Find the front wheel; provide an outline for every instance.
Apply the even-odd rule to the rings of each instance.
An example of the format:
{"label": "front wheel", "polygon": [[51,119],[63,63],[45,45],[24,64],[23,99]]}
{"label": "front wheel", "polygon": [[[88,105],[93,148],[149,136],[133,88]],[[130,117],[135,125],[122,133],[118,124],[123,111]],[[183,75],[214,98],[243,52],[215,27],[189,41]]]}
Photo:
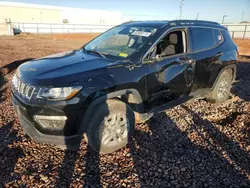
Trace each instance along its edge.
{"label": "front wheel", "polygon": [[115,151],[127,145],[128,141],[132,136],[134,132],[135,123],[135,119],[133,110],[127,105],[119,100],[115,100],[111,99],[99,105],[94,113],[87,130],[85,135],[85,139],[86,139],[91,148],[98,152],[103,153],[110,153]]}

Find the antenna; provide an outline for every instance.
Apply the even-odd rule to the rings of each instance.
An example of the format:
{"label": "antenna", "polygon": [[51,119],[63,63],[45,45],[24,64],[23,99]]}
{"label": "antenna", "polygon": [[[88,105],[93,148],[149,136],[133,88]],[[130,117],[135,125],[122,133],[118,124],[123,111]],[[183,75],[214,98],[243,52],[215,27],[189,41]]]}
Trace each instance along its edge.
{"label": "antenna", "polygon": [[182,18],[183,8],[184,4],[184,0],[181,0],[179,8],[180,8],[180,21]]}

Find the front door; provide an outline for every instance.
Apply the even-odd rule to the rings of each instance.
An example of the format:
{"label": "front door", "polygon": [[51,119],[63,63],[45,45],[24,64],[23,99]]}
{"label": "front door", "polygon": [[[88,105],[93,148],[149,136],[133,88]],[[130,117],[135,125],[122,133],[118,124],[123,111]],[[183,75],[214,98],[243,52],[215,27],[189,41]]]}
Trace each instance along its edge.
{"label": "front door", "polygon": [[156,65],[151,65],[153,69],[156,69],[157,71],[147,76],[147,84],[148,98],[150,102],[158,100],[162,101],[162,96],[167,100],[172,100],[176,99],[189,92],[191,88],[193,81],[193,73],[194,75],[193,64],[194,64],[193,55],[184,55],[186,56],[181,55],[181,56],[163,59],[162,61],[154,63]]}
{"label": "front door", "polygon": [[188,34],[186,29],[172,31],[165,36],[156,46],[156,50],[155,55],[157,57],[157,61],[151,64],[146,65],[144,66],[149,66],[150,69],[155,70],[152,74],[146,76],[146,81],[148,102],[152,104],[157,105],[168,102],[168,101],[175,100],[188,93],[191,89],[193,83],[194,69],[195,65],[194,54],[188,53],[189,49],[187,48],[188,40]]}

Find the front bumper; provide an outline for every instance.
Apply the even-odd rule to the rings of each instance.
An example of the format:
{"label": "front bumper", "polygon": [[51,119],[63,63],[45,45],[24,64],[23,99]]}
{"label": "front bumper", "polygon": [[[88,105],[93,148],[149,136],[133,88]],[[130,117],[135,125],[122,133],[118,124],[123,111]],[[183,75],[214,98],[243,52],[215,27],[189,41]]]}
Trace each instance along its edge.
{"label": "front bumper", "polygon": [[[31,117],[30,114],[30,109],[26,108],[25,104],[22,104],[22,102],[18,100],[19,99],[12,94],[12,98],[14,109],[20,121],[20,123],[24,129],[27,134],[34,140],[41,143],[55,144],[67,149],[78,149],[82,138],[82,135],[80,135],[76,133],[71,135],[66,135],[60,134],[62,135],[56,135],[45,133],[37,128],[38,126]],[[70,125],[73,126],[75,125]]]}

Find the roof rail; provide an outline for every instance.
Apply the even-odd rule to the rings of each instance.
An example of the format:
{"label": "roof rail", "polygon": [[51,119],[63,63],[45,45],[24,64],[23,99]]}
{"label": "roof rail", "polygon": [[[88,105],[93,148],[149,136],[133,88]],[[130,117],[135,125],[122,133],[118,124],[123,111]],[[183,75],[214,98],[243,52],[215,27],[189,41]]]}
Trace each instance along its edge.
{"label": "roof rail", "polygon": [[221,25],[219,23],[211,21],[199,20],[173,20],[170,22],[193,22],[203,24],[210,24]]}

